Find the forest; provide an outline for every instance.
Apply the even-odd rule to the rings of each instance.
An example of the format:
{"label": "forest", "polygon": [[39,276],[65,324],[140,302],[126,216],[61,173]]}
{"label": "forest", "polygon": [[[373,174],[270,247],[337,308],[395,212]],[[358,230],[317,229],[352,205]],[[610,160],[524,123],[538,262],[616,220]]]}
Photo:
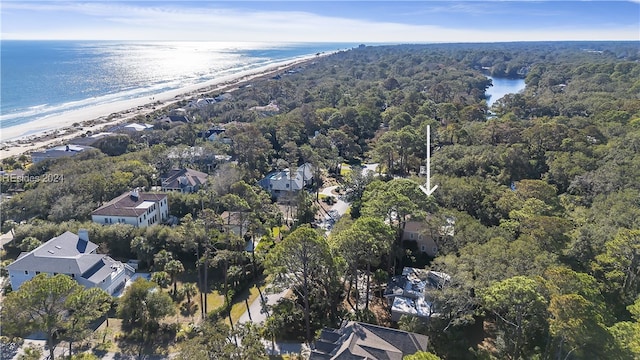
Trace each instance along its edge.
{"label": "forest", "polygon": [[[3,254],[3,268],[19,255],[68,230],[87,229],[101,252],[119,259],[137,259],[155,274],[155,282],[165,282],[176,305],[181,301],[175,279],[193,279],[199,293],[186,292],[205,301],[191,310],[206,320],[183,337],[171,333],[182,358],[267,358],[262,350],[245,347],[219,334],[244,331],[245,338],[258,337],[312,342],[321,327],[337,327],[344,318],[376,323],[428,335],[430,351],[443,359],[640,359],[640,48],[638,42],[555,42],[523,43],[362,46],[315,59],[281,75],[254,80],[234,90],[228,100],[189,110],[190,123],[157,126],[145,135],[109,137],[96,145],[97,149],[66,159],[31,164],[28,155],[1,160],[3,171],[22,169],[30,176],[53,174],[64,181],[19,183],[2,177],[2,192],[13,194],[1,207],[2,232],[13,230],[16,237]],[[101,204],[135,187],[151,189],[170,168],[187,167],[210,173],[208,184],[195,194],[169,193],[169,210],[180,223],[140,228],[119,224],[105,226],[91,222],[90,213]],[[372,309],[383,302],[377,291],[406,265],[448,273],[452,279],[443,288],[428,291],[440,314],[427,320],[406,316],[393,323]],[[234,328],[231,310],[236,295],[259,281],[281,283],[294,291],[271,308],[262,328]],[[296,215],[288,216],[257,182],[271,172],[299,166],[307,162],[317,170],[312,188],[286,199]],[[432,259],[401,240],[404,225],[411,219],[426,219],[432,232],[455,218],[455,234],[435,236],[439,254]],[[339,185],[342,197],[352,205],[327,236],[314,225],[315,217],[322,205],[317,190],[332,183]],[[526,89],[487,106],[486,91],[492,84],[488,76],[525,79]],[[427,125],[431,128],[431,182],[439,187],[428,197],[417,188],[425,182],[419,171],[426,161]],[[152,326],[130,321],[129,340],[151,342],[149,334],[167,330],[160,320]],[[240,212],[248,224],[239,237],[224,230],[222,212]],[[199,135],[214,125],[223,126],[228,142],[210,142]],[[358,279],[364,274],[367,288],[364,308],[358,306]],[[215,289],[224,297],[224,305],[207,307],[207,295]],[[253,253],[244,251],[244,239],[262,239]],[[359,171],[364,163],[379,163],[376,176]],[[254,108],[277,103],[278,113],[264,113]],[[114,305],[112,311],[127,321],[126,307]],[[232,163],[216,163],[214,155],[230,155]],[[20,331],[12,326],[3,326],[3,332]],[[152,115],[137,121],[154,122]]]}

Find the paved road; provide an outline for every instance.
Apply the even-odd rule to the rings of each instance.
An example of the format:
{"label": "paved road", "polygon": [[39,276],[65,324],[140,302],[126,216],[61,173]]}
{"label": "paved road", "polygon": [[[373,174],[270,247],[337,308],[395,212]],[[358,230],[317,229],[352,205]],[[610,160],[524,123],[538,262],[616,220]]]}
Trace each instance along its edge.
{"label": "paved road", "polygon": [[[257,324],[262,323],[266,320],[267,313],[263,312],[262,302],[259,296],[249,305],[249,311],[245,311],[241,316],[237,322],[242,323],[252,322]],[[265,299],[267,305],[271,306],[276,304],[280,299],[286,295],[289,289],[285,289],[281,291],[277,291],[272,288],[268,286],[262,293]]]}

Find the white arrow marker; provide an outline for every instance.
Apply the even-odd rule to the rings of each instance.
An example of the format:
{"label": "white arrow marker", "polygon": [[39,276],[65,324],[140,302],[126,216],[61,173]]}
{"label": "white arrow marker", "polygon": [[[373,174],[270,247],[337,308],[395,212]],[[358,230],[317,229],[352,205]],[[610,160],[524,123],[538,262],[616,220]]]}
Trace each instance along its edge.
{"label": "white arrow marker", "polygon": [[424,192],[427,196],[429,196],[435,191],[438,186],[439,185],[435,185],[432,189],[431,187],[430,170],[430,125],[428,125],[427,128],[427,174],[426,181],[425,185],[423,185],[419,186],[420,190]]}

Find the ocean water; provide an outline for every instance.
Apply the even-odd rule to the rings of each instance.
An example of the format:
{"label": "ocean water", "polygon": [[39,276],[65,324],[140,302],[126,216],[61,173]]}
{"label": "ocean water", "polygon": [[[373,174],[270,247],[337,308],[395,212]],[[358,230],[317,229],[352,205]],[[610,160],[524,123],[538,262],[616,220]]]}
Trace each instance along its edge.
{"label": "ocean water", "polygon": [[188,42],[58,41],[4,41],[0,42],[0,128],[5,128],[58,115],[99,104],[140,97],[151,97],[156,94],[277,62],[317,53],[351,48],[356,44],[332,43],[282,44],[268,43]]}

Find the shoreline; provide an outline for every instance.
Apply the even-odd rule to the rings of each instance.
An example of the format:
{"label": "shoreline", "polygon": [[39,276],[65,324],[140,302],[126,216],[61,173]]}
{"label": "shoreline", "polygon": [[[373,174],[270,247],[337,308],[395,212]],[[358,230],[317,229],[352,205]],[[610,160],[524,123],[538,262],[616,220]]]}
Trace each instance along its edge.
{"label": "shoreline", "polygon": [[[201,94],[219,91],[233,91],[237,86],[254,79],[270,75],[279,72],[292,66],[300,65],[320,57],[330,55],[336,52],[326,52],[320,54],[308,55],[288,60],[285,60],[223,76],[203,82],[176,89],[166,91],[155,95],[151,98],[147,96],[108,103],[70,111],[57,115],[0,130],[0,160],[14,156],[18,156],[44,148],[53,146],[78,137],[83,133],[90,131],[96,133],[103,131],[110,127],[120,124],[139,116],[144,116],[153,112],[167,107],[183,100],[189,100]],[[43,125],[43,119],[48,123]]]}

